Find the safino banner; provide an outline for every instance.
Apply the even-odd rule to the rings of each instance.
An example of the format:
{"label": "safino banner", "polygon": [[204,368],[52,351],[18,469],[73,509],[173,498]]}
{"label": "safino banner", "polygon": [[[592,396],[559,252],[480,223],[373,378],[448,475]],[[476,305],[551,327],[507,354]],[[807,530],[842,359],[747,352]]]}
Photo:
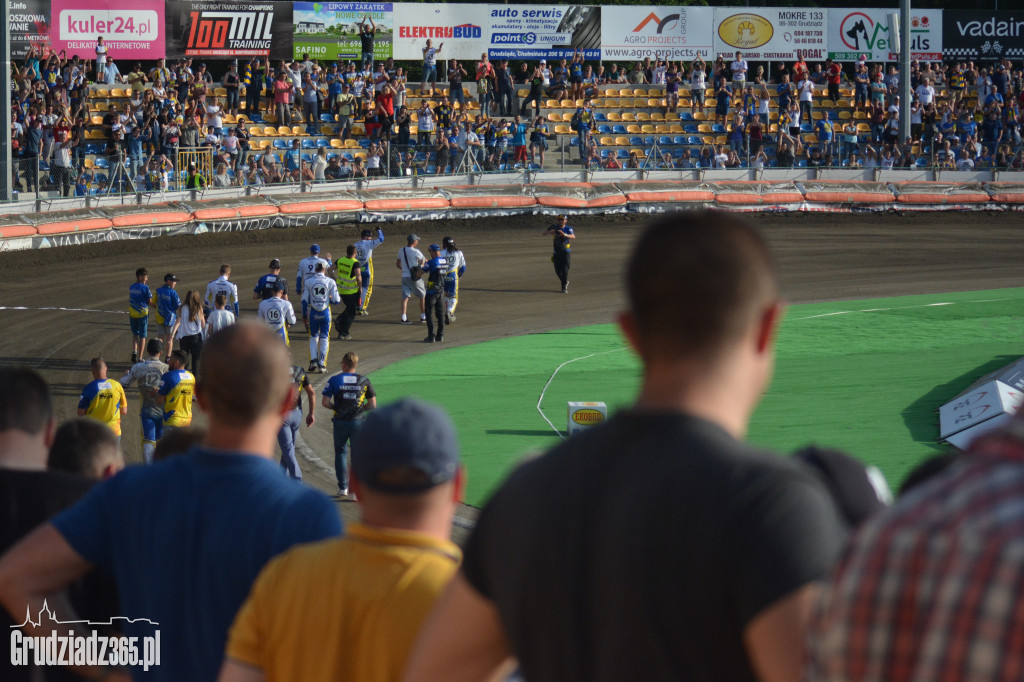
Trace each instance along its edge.
{"label": "safino banner", "polygon": [[157,59],[165,56],[164,11],[163,0],[51,0],[51,42],[55,52],[66,51],[66,55],[94,59],[98,36],[102,36],[111,59]]}
{"label": "safino banner", "polygon": [[167,37],[167,56],[171,58],[200,57],[228,59],[232,58],[269,57],[273,59],[290,59],[292,55],[292,2],[264,2],[260,3],[168,1],[166,5]]}
{"label": "safino banner", "polygon": [[[856,61],[863,54],[869,62],[895,61],[899,57],[892,48],[887,21],[887,14],[898,10],[873,9],[833,9],[829,11],[828,30],[828,56],[837,61]],[[911,59],[931,61],[941,60],[943,48],[942,10],[911,10],[910,41]]]}
{"label": "safino banner", "polygon": [[809,8],[762,8],[720,7],[714,9],[715,23],[714,48],[716,53],[730,58],[738,50],[746,60],[794,60],[798,52],[810,60],[824,60],[826,56],[826,37],[827,11],[823,9]]}
{"label": "safino banner", "polygon": [[962,11],[956,10],[945,10],[943,17],[943,51],[946,57],[985,60],[992,60],[1008,58],[1016,60],[1024,56],[1024,12],[1002,10],[998,11],[975,9]]}
{"label": "safino banner", "polygon": [[393,16],[392,3],[350,2],[295,2],[293,8],[294,34],[293,42],[294,56],[299,59],[305,53],[314,59],[327,60],[338,58],[360,59],[361,55],[360,24],[365,20],[368,26],[372,20],[376,30],[374,41],[374,59],[382,61],[392,56]]}
{"label": "safino banner", "polygon": [[601,13],[602,57],[606,60],[641,60],[646,57],[690,61],[700,56],[706,60],[713,59],[714,9],[710,7],[675,6],[671,7],[643,6],[604,6]]}

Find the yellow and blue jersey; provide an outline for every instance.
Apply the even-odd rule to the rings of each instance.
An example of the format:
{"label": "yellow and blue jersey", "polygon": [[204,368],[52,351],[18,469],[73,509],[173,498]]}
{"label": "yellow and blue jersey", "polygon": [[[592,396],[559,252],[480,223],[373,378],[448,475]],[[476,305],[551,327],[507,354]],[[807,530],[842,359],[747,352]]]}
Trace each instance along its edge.
{"label": "yellow and blue jersey", "polygon": [[163,421],[165,426],[184,427],[190,425],[192,417],[192,399],[195,388],[195,377],[189,372],[183,369],[170,370],[164,375],[157,393],[164,397]]}
{"label": "yellow and blue jersey", "polygon": [[148,317],[150,305],[155,303],[151,289],[145,284],[140,282],[136,282],[129,287],[129,313],[131,317],[136,318]]}
{"label": "yellow and blue jersey", "polygon": [[116,435],[121,436],[120,420],[121,416],[121,407],[127,400],[123,387],[119,382],[107,379],[93,381],[86,385],[80,397],[78,408],[86,411],[85,416],[107,424]]}
{"label": "yellow and blue jersey", "polygon": [[172,326],[175,321],[177,311],[181,304],[180,298],[176,290],[169,286],[164,286],[157,289],[155,298],[156,312],[156,323]]}

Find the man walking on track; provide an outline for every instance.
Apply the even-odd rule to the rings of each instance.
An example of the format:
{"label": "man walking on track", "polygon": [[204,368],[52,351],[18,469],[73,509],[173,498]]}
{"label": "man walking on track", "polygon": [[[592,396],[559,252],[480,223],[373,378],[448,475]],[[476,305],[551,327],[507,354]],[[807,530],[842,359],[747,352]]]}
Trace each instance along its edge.
{"label": "man walking on track", "polygon": [[310,335],[310,359],[309,372],[325,373],[329,344],[329,336],[331,324],[331,314],[330,305],[340,303],[341,300],[336,283],[325,274],[325,265],[321,262],[316,264],[313,276],[306,279],[301,298],[304,324],[308,327]]}
{"label": "man walking on track", "polygon": [[320,255],[321,247],[317,244],[313,244],[310,248],[310,256],[299,261],[296,283],[296,290],[300,295],[303,292],[306,280],[315,274],[317,263],[322,264],[325,272],[332,264],[330,253],[326,253],[324,259]]}
{"label": "man walking on track", "polygon": [[141,399],[140,415],[142,430],[142,443],[143,459],[146,464],[151,464],[156,443],[162,436],[163,418],[163,401],[158,392],[163,376],[169,369],[168,365],[160,360],[162,347],[159,339],[150,339],[147,343],[147,357],[138,363],[134,364],[119,381],[123,387],[128,387],[137,380]]}
{"label": "man walking on track", "polygon": [[296,455],[296,440],[302,419],[302,404],[304,392],[308,403],[308,413],[305,420],[307,428],[312,426],[315,422],[315,392],[305,370],[301,366],[293,365],[291,369],[291,377],[297,388],[295,396],[294,408],[286,414],[284,421],[278,433],[278,444],[281,450],[281,466],[287,476],[302,481],[302,475]]}
{"label": "man walking on track", "polygon": [[157,394],[164,399],[163,416],[163,431],[191,426],[192,416],[192,404],[196,389],[196,377],[184,368],[188,365],[188,357],[184,351],[178,350],[172,352],[168,362],[168,371],[162,378]]}
{"label": "man walking on track", "polygon": [[442,241],[443,249],[440,254],[447,260],[448,269],[445,275],[445,294],[447,301],[447,310],[445,320],[446,324],[450,324],[456,320],[455,311],[458,303],[459,289],[459,283],[466,270],[466,261],[463,252],[457,248],[455,241],[452,237],[445,237]]}
{"label": "man walking on track", "polygon": [[335,277],[341,301],[345,306],[344,310],[338,318],[337,323],[339,340],[345,340],[351,339],[350,329],[357,313],[359,305],[361,274],[361,267],[358,261],[354,257],[357,248],[353,245],[349,245],[346,250],[346,257],[337,260],[335,270]]}
{"label": "man walking on track", "polygon": [[[426,319],[428,334],[424,341],[425,343],[443,342],[443,337],[447,308],[445,300],[445,277],[449,268],[447,259],[440,255],[440,245],[432,244],[429,248],[430,259],[423,266],[424,275],[427,279],[425,304],[426,308]],[[436,335],[434,324],[436,318]]]}
{"label": "man walking on track", "polygon": [[[401,308],[401,324],[412,324],[407,315],[408,300],[411,296],[415,296],[419,299],[420,317],[420,323],[426,323],[425,306],[425,288],[422,279],[422,266],[425,260],[422,253],[416,247],[420,241],[418,235],[411,234],[407,235],[407,246],[399,250],[396,260],[396,267],[401,270],[401,293],[402,297]],[[418,272],[419,277],[413,277],[413,272]]]}
{"label": "man walking on track", "polygon": [[364,414],[376,407],[376,394],[368,377],[356,373],[359,359],[355,353],[349,352],[343,356],[341,365],[342,373],[332,377],[322,391],[322,406],[335,412],[332,418],[336,475],[338,483],[338,495],[347,496],[349,492],[349,477],[346,459],[349,441],[361,425]]}
{"label": "man walking on track", "polygon": [[131,360],[133,364],[137,362],[145,347],[148,327],[149,306],[155,304],[152,292],[148,286],[148,271],[144,268],[137,268],[136,273],[136,282],[129,287],[129,308],[130,322],[133,338],[133,348]]}
{"label": "man walking on track", "polygon": [[176,290],[176,285],[179,280],[173,273],[166,273],[164,280],[164,285],[155,291],[156,308],[156,321],[159,327],[163,341],[163,350],[166,358],[173,349],[174,329],[177,313],[181,305],[181,300]]}
{"label": "man walking on track", "polygon": [[[777,682],[801,679],[806,624],[819,590],[844,544],[845,528],[829,492],[812,472],[795,462],[743,443],[750,416],[767,388],[773,369],[773,341],[782,310],[772,258],[764,241],[751,226],[726,212],[683,212],[660,219],[639,238],[627,266],[628,309],[619,315],[620,328],[643,363],[642,385],[634,407],[522,464],[488,500],[466,545],[462,569],[424,626],[405,677],[405,682],[483,680],[511,655],[518,659],[523,678],[535,682],[635,680],[640,660],[646,682],[668,680]],[[666,523],[673,518],[671,537],[666,542]]]}
{"label": "man walking on track", "polygon": [[[217,679],[230,625],[262,568],[274,557],[297,545],[340,535],[342,526],[335,504],[322,493],[285,479],[275,461],[276,436],[286,412],[292,409],[295,388],[289,374],[290,361],[286,348],[262,325],[241,322],[212,336],[204,349],[198,400],[210,423],[202,445],[148,467],[131,467],[93,488],[80,502],[31,533],[0,558],[0,603],[21,622],[27,610],[37,614],[48,597],[95,566],[105,567],[116,581],[124,637],[136,637],[141,652],[144,637],[160,638],[162,659],[144,675],[141,664],[133,664],[135,679],[172,682]],[[126,679],[125,671],[93,666],[81,671],[91,679]],[[48,604],[58,620],[71,621],[76,617],[50,597]]]}
{"label": "man walking on track", "polygon": [[[405,399],[369,414],[353,443],[352,480],[361,520],[348,526],[345,538],[294,549],[276,560],[261,573],[233,625],[219,682],[250,682],[254,680],[361,680],[387,682],[400,680],[412,644],[433,603],[456,572],[462,554],[450,538],[451,523],[463,484],[454,425],[442,409],[413,399]],[[328,639],[334,646],[322,646]]]}
{"label": "man walking on track", "polygon": [[570,263],[571,242],[576,238],[573,228],[567,224],[567,216],[563,215],[558,217],[557,224],[549,227],[542,235],[553,237],[553,252],[552,261],[554,265],[555,272],[561,282],[561,293],[565,294],[569,283],[568,278]]}
{"label": "man walking on track", "polygon": [[284,298],[285,284],[284,279],[279,279],[274,285],[272,297],[262,301],[258,307],[257,318],[262,321],[278,333],[286,345],[290,345],[288,330],[289,326],[296,324],[296,317],[292,304]]}
{"label": "man walking on track", "polygon": [[377,238],[373,240],[373,234],[371,230],[367,229],[362,230],[361,239],[355,243],[355,257],[359,262],[361,274],[361,301],[358,315],[368,315],[368,306],[373,290],[374,272],[372,255],[375,248],[381,245],[384,240],[384,231],[378,228],[377,233]]}
{"label": "man walking on track", "polygon": [[93,380],[85,386],[80,397],[77,412],[79,416],[85,416],[104,423],[119,437],[121,433],[121,416],[128,413],[127,400],[123,387],[119,382],[108,379],[107,374],[107,365],[102,357],[96,357],[91,360],[90,364]]}
{"label": "man walking on track", "polygon": [[287,300],[287,292],[285,279],[281,275],[281,264],[280,260],[275,258],[268,265],[269,273],[261,276],[254,288],[253,300],[266,300],[274,296],[277,287],[277,283],[281,282],[283,286],[283,296]]}
{"label": "man walking on track", "polygon": [[215,301],[217,294],[221,293],[225,294],[227,306],[231,307],[237,319],[239,311],[239,303],[237,286],[229,280],[231,273],[231,266],[227,264],[223,264],[220,268],[219,277],[208,284],[205,294],[204,303],[204,314],[208,319],[215,306]]}

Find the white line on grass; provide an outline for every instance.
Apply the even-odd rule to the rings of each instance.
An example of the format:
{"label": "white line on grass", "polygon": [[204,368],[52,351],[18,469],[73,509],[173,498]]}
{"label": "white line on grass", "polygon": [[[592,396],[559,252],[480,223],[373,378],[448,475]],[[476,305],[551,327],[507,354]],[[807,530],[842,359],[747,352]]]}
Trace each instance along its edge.
{"label": "white line on grass", "polygon": [[[957,305],[957,302],[938,302],[935,303],[901,307],[864,309],[860,310],[850,310],[819,314],[800,318],[793,318],[793,321],[798,321],[857,313],[890,311],[896,310]],[[977,303],[1000,302],[1009,299],[982,299],[984,300],[966,301],[960,302],[961,304],[968,303]]]}
{"label": "white line on grass", "polygon": [[613,350],[590,354],[569,360],[559,365],[550,376],[540,394],[536,408],[542,417],[563,441],[567,438],[547,417],[542,410],[541,406],[548,388],[559,371],[567,365],[577,361],[603,355],[621,351],[626,349],[626,347],[622,347]]}

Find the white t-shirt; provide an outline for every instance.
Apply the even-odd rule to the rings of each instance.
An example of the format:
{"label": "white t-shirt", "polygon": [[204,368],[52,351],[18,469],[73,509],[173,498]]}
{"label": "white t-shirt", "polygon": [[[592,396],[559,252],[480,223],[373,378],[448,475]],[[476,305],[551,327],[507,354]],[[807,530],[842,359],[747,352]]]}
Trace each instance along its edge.
{"label": "white t-shirt", "polygon": [[415,266],[426,260],[423,255],[418,249],[408,246],[399,250],[397,257],[402,269],[402,278],[410,278],[409,265]]}
{"label": "white t-shirt", "polygon": [[95,48],[96,58],[96,63],[98,70],[105,66],[107,57],[106,57],[108,49],[106,45],[97,44]]}
{"label": "white t-shirt", "polygon": [[957,160],[956,165],[956,170],[973,170],[974,166],[974,162],[971,158],[967,157],[968,158],[961,158]]}
{"label": "white t-shirt", "polygon": [[235,324],[236,320],[234,313],[227,310],[219,310],[215,309],[211,313],[207,321],[206,334],[207,338],[221,329]]}
{"label": "white t-shirt", "polygon": [[432,67],[436,65],[436,58],[437,48],[432,47],[423,49],[424,63],[425,67]]}
{"label": "white t-shirt", "polygon": [[653,84],[665,84],[666,75],[667,71],[667,66],[663,64],[663,65],[658,66],[653,69]]}
{"label": "white t-shirt", "polygon": [[186,336],[203,335],[204,324],[200,323],[201,317],[198,317],[194,322],[190,320],[190,308],[186,305],[181,306],[179,313],[180,324],[175,336],[176,339],[180,339]]}
{"label": "white t-shirt", "polygon": [[207,105],[206,109],[208,117],[207,124],[216,128],[221,128],[223,123],[222,118],[222,111],[220,106],[216,105]]}
{"label": "white t-shirt", "polygon": [[922,105],[930,105],[934,101],[935,93],[935,89],[930,85],[924,85],[922,84],[916,88],[916,93]]}
{"label": "white t-shirt", "polygon": [[813,93],[814,83],[808,78],[800,82],[799,87],[799,100],[802,102],[811,102],[813,99]]}
{"label": "white t-shirt", "polygon": [[734,60],[731,64],[732,77],[733,81],[744,81],[745,79],[748,68],[747,62],[741,59],[739,60]]}

